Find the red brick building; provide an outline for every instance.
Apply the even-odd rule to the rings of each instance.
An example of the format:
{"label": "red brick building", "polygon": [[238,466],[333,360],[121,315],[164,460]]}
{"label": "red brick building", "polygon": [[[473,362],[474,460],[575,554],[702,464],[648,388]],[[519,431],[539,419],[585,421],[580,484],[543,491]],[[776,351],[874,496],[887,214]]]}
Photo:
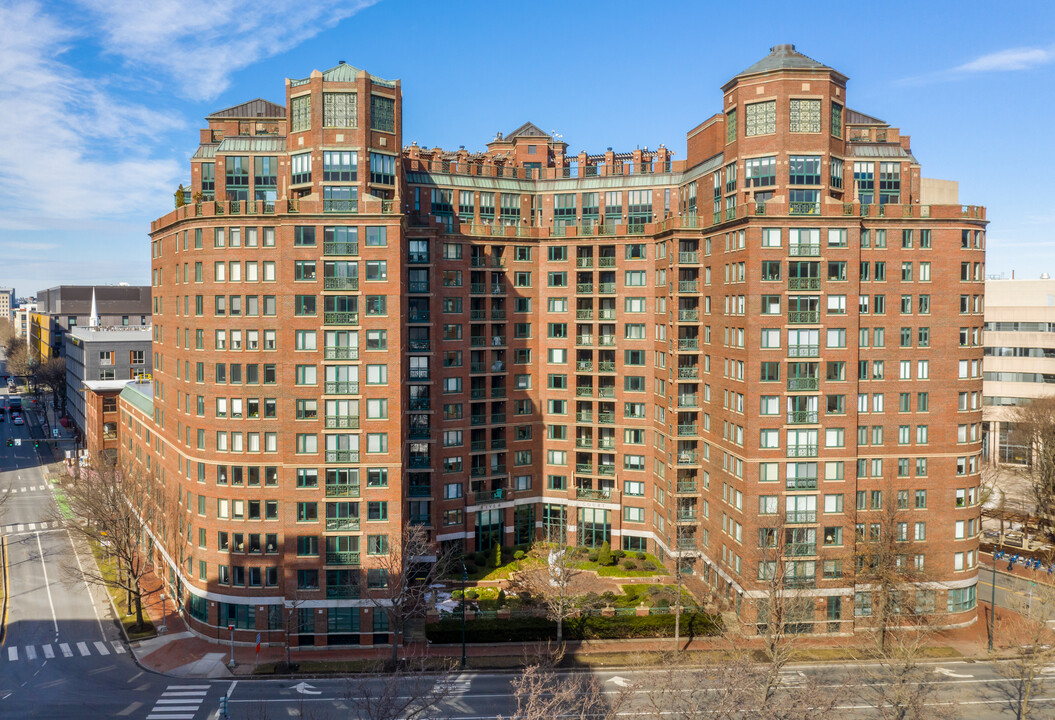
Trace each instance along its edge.
{"label": "red brick building", "polygon": [[816,598],[815,630],[848,632],[870,612],[869,590],[854,581],[855,546],[874,539],[893,506],[905,562],[928,573],[927,599],[948,625],[973,621],[977,560],[981,347],[972,341],[982,320],[985,213],[981,207],[961,206],[949,185],[924,179],[906,134],[849,106],[843,74],[781,45],[723,86],[722,110],[688,133],[685,161],[666,149],[568,154],[568,144],[527,123],[478,152],[402,146],[400,85],[344,65],[286,82],[286,107],[257,100],[211,115],[193,159],[190,202],[153,223],[154,396],[124,404],[122,448],[166,489],[166,512],[181,516],[179,541],[158,539],[195,629],[209,636],[234,623],[244,639],[280,626],[281,604],[297,601],[301,644],[385,641],[387,629],[366,598],[384,589],[371,561],[404,522],[426,524],[436,541],[472,551],[526,543],[542,535],[695,559],[693,574],[737,602],[760,598],[768,551],[776,550],[794,592]]}

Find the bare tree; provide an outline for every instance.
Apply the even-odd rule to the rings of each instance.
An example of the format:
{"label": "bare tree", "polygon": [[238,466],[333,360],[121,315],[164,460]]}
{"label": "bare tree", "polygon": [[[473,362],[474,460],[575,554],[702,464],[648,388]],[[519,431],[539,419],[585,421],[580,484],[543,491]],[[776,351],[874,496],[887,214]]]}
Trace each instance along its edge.
{"label": "bare tree", "polygon": [[30,379],[32,375],[34,366],[34,360],[29,350],[24,342],[16,338],[9,342],[5,347],[6,361],[6,365],[8,373],[11,377],[23,377]]}
{"label": "bare tree", "polygon": [[1019,720],[1049,715],[1050,710],[1039,710],[1034,704],[1036,695],[1045,679],[1041,672],[1055,662],[1055,636],[1048,624],[1055,620],[1055,587],[1041,583],[1036,583],[1028,599],[1017,595],[1011,595],[1009,601],[1010,614],[1004,614],[1002,636],[1015,654],[1008,661],[995,664],[998,673],[1010,682],[995,685],[996,690],[1003,695],[1008,713]]}
{"label": "bare tree", "polygon": [[511,575],[511,586],[515,589],[528,592],[542,601],[548,617],[557,623],[557,644],[563,642],[563,629],[564,621],[575,614],[582,603],[582,595],[577,591],[574,581],[581,573],[581,550],[565,545],[563,528],[555,528],[545,540],[534,543],[521,567]]}
{"label": "bare tree", "polygon": [[379,574],[384,587],[377,592],[367,594],[377,612],[383,612],[388,616],[389,628],[393,635],[391,663],[394,667],[399,661],[398,647],[409,620],[425,617],[432,591],[431,587],[448,574],[453,566],[453,556],[451,552],[437,553],[436,545],[430,540],[428,531],[423,525],[405,524],[394,542],[390,540],[387,553],[381,556],[372,571]]}
{"label": "bare tree", "polygon": [[[126,591],[130,611],[134,605],[136,616],[135,630],[145,627],[141,585],[150,568],[149,557],[142,547],[145,531],[144,513],[150,496],[144,475],[136,469],[107,464],[77,478],[64,478],[63,487],[74,515],[71,519],[56,512],[54,518],[75,536],[105,550],[108,559],[114,563],[114,573],[106,573],[96,562],[84,565],[84,576],[91,583]],[[68,568],[74,576],[80,577],[80,571],[74,564]]]}
{"label": "bare tree", "polygon": [[418,658],[412,661],[408,660],[394,670],[390,670],[379,664],[372,672],[365,673],[347,681],[344,697],[353,711],[350,716],[367,720],[419,720],[442,717],[441,706],[454,695],[455,688],[454,661]]}
{"label": "bare tree", "polygon": [[66,365],[65,358],[58,357],[49,359],[34,367],[33,376],[35,381],[49,390],[53,397],[53,407],[65,414],[66,406]]}
{"label": "bare tree", "polygon": [[1016,410],[1013,429],[1018,438],[1017,444],[1026,446],[1030,449],[1026,473],[1032,489],[1040,525],[1049,538],[1055,535],[1055,396],[1036,399]]}
{"label": "bare tree", "polygon": [[608,691],[593,674],[586,672],[559,673],[555,669],[564,656],[560,650],[548,663],[528,666],[512,682],[516,711],[512,717],[518,720],[552,720],[569,718],[573,720],[614,720],[629,704],[633,689],[629,684],[617,686],[614,691]]}
{"label": "bare tree", "polygon": [[20,341],[15,334],[12,322],[6,318],[0,318],[0,347],[6,348],[10,343]]}

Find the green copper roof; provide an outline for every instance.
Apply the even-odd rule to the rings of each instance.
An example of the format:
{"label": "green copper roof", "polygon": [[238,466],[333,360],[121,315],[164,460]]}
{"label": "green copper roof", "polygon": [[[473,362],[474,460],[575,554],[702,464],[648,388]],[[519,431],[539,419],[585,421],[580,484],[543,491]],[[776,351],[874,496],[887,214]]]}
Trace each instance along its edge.
{"label": "green copper roof", "polygon": [[[322,72],[324,82],[345,82],[350,83],[355,81],[360,71],[361,70],[342,61],[336,66],[327,70]],[[375,84],[387,87],[395,87],[395,81],[386,80],[370,74],[371,81]],[[291,80],[291,86],[295,87],[307,83],[311,78],[306,78],[298,80]]]}
{"label": "green copper roof", "polygon": [[120,394],[121,398],[129,402],[149,417],[153,417],[153,409],[152,382],[147,382],[141,383],[129,382],[122,390]]}

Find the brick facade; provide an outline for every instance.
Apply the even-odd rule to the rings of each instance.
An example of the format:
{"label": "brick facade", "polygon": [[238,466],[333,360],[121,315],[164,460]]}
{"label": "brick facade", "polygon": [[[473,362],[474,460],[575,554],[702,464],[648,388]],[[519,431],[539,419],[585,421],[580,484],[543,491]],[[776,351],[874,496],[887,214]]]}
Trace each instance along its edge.
{"label": "brick facade", "polygon": [[[958,344],[960,326],[981,324],[985,213],[977,206],[923,204],[927,186],[906,136],[878,119],[848,109],[845,77],[783,45],[723,87],[723,110],[689,133],[687,160],[675,161],[668,149],[569,155],[567,144],[527,123],[479,153],[401,146],[401,87],[343,64],[286,84],[286,108],[258,100],[212,115],[192,164],[191,201],[151,225],[155,317],[153,405],[125,409],[152,441],[130,436],[122,448],[134,459],[138,441],[168,495],[168,510],[186,514],[186,554],[172,571],[197,630],[211,635],[228,622],[218,613],[253,602],[254,618],[234,609],[245,638],[278,622],[267,608],[295,600],[304,616],[303,643],[383,642],[385,628],[369,618],[369,535],[393,535],[402,521],[427,524],[436,541],[472,551],[564,532],[568,542],[619,547],[695,559],[694,575],[736,601],[759,598],[759,532],[776,514],[794,539],[794,591],[817,597],[818,628],[848,632],[867,589],[854,586],[852,555],[857,525],[867,534],[872,502],[905,502],[904,523],[925,535],[905,561],[925,564],[948,624],[973,621],[979,507],[956,496],[978,485],[982,347]],[[274,535],[275,552],[226,552],[216,545],[219,532]],[[275,502],[273,518],[218,518],[218,508],[240,501]],[[259,485],[232,483],[235,466],[259,469]],[[298,515],[299,503],[316,503],[318,520]],[[261,450],[234,452],[236,434],[247,449],[253,432]],[[318,570],[318,588],[304,588],[304,572]],[[842,532],[839,546],[822,540],[835,527]]]}

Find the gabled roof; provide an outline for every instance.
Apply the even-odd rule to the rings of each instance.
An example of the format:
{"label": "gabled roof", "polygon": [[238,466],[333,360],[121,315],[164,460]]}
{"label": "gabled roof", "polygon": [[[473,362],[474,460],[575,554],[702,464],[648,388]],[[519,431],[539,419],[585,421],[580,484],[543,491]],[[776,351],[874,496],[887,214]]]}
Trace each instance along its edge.
{"label": "gabled roof", "polygon": [[535,137],[551,139],[551,135],[543,131],[534,124],[530,122],[526,122],[518,128],[504,137],[507,141],[519,137]]}
{"label": "gabled roof", "polygon": [[231,118],[286,118],[286,108],[282,106],[263,99],[257,99],[218,111],[208,116],[207,119]]}
{"label": "gabled roof", "polygon": [[887,125],[887,123],[879,119],[851,109],[847,108],[844,118],[845,124],[851,124],[856,125],[860,124],[867,125]]}
{"label": "gabled roof", "polygon": [[782,70],[824,70],[833,72],[845,82],[846,77],[831,68],[796,51],[793,44],[781,44],[772,47],[769,54],[744,70],[738,73],[736,77]]}

